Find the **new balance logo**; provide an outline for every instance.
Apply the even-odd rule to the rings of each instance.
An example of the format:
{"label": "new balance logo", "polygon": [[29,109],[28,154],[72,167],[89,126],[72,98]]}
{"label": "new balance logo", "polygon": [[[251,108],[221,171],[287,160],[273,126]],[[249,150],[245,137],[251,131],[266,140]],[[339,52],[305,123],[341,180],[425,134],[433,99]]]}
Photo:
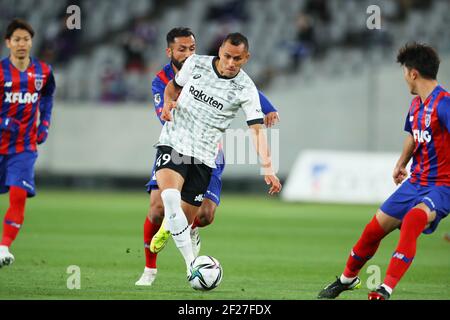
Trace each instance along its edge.
{"label": "new balance logo", "polygon": [[15,228],[19,229],[21,228],[21,224],[19,224],[9,220],[5,220],[5,224],[9,225]]}
{"label": "new balance logo", "polygon": [[198,202],[202,202],[204,197],[203,197],[204,195],[202,194],[200,194],[196,196],[194,200],[194,201]]}
{"label": "new balance logo", "polygon": [[5,88],[9,88],[12,87],[12,82],[5,82],[4,85]]}
{"label": "new balance logo", "polygon": [[395,252],[393,256],[395,258],[397,258],[401,260],[404,258],[404,255],[400,253],[396,252]]}
{"label": "new balance logo", "polygon": [[201,90],[200,91],[195,89],[192,85],[189,90],[189,93],[193,96],[195,100],[205,103],[220,110],[224,109],[223,108],[223,104],[214,99],[214,97],[210,96],[209,96]]}
{"label": "new balance logo", "polygon": [[37,92],[33,94],[27,92],[25,94],[21,92],[20,93],[16,92],[5,92],[5,98],[4,102],[9,103],[21,103],[19,104],[33,103],[37,102],[39,96]]}
{"label": "new balance logo", "polygon": [[352,249],[351,252],[351,256],[357,260],[362,261],[362,258],[360,256],[356,255],[354,251]]}
{"label": "new balance logo", "polygon": [[407,263],[411,262],[414,259],[412,258],[407,258],[404,254],[397,252],[396,251],[393,255],[393,258],[396,258],[403,261]]}

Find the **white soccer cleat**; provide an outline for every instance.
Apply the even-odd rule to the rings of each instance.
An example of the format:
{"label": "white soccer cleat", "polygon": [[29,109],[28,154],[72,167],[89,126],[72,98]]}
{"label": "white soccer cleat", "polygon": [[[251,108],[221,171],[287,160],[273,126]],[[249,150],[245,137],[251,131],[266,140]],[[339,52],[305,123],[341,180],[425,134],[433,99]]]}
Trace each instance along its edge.
{"label": "white soccer cleat", "polygon": [[13,255],[9,252],[9,248],[6,246],[0,246],[0,267],[11,265],[14,261],[15,260]]}
{"label": "white soccer cleat", "polygon": [[191,229],[190,234],[192,246],[194,257],[197,257],[199,254],[201,246],[201,241],[199,233],[199,228],[197,227],[193,229]]}
{"label": "white soccer cleat", "polygon": [[144,271],[140,278],[135,284],[137,286],[151,286],[154,281],[156,278],[157,273],[157,269],[149,268],[145,267]]}

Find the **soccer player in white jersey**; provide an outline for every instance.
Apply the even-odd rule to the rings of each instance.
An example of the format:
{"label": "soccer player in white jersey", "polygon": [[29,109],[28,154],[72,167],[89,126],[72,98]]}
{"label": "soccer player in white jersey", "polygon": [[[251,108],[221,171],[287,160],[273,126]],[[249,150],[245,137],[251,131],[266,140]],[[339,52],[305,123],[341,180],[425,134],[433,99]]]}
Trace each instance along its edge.
{"label": "soccer player in white jersey", "polygon": [[[156,265],[157,255],[165,246],[171,236],[170,231],[165,229],[163,203],[160,194],[153,165],[151,177],[146,185],[147,191],[150,195],[150,208],[144,223],[144,241],[145,263],[144,271],[135,285],[139,286],[151,286],[156,277],[157,271]],[[161,120],[162,111],[164,104],[164,90],[169,81],[173,79],[189,56],[195,54],[196,42],[195,36],[189,28],[177,27],[170,30],[166,36],[167,44],[166,54],[170,61],[156,75],[152,82],[152,89],[155,113],[163,126],[165,122]],[[199,228],[205,227],[213,222],[216,210],[221,201],[222,181],[222,175],[226,165],[223,150],[220,146],[216,161],[216,168],[212,170],[211,178],[203,199],[198,199],[201,204],[195,217],[187,217],[191,228],[191,239],[194,256],[198,256],[201,245]],[[260,91],[259,96],[262,111],[265,115],[264,120],[265,126],[269,128],[279,121],[278,111]]]}
{"label": "soccer player in white jersey", "polygon": [[269,194],[280,193],[281,185],[272,167],[266,137],[263,130],[263,118],[257,89],[248,75],[241,69],[250,57],[247,37],[239,33],[232,33],[225,38],[219,50],[219,57],[195,55],[189,57],[174,79],[168,83],[164,93],[164,106],[161,118],[166,121],[157,144],[156,176],[161,193],[168,228],[188,267],[194,259],[187,216],[192,216],[196,212],[199,205],[197,200],[202,197],[209,183],[211,172],[215,165],[218,144],[224,131],[229,127],[241,107],[246,115],[256,146],[257,152],[261,159],[265,181],[270,187]]}

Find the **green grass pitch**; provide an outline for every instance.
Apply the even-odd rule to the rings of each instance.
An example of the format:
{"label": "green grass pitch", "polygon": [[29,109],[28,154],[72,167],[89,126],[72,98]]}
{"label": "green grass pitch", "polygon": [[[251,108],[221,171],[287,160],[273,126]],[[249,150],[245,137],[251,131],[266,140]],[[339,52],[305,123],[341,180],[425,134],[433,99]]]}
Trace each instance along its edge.
{"label": "green grass pitch", "polygon": [[[142,231],[144,218],[149,205],[146,193],[102,192],[78,192],[41,190],[38,196],[27,203],[26,218],[22,231],[11,249],[17,260],[12,266],[0,269],[0,299],[270,299],[314,299],[321,288],[340,274],[352,246],[375,211],[377,206],[362,206],[286,203],[268,196],[239,196],[224,194],[212,226],[201,229],[202,245],[201,253],[214,256],[221,262],[225,275],[220,286],[211,292],[199,292],[192,290],[185,279],[184,263],[172,240],[160,255],[158,261],[158,276],[152,287],[134,287],[144,267]],[[435,233],[419,239],[418,252],[412,266],[395,291],[392,299],[450,299],[450,244],[443,239],[444,233],[450,231],[450,219],[444,219]],[[383,278],[399,234],[396,230],[383,241],[378,252],[368,265],[378,265]],[[68,290],[67,285],[67,268],[73,264],[81,268],[81,290]],[[366,299],[368,290],[366,284],[371,275],[365,267],[361,273],[363,289],[342,294],[341,299]],[[8,197],[3,194],[0,198],[0,212],[3,216],[8,204]]]}

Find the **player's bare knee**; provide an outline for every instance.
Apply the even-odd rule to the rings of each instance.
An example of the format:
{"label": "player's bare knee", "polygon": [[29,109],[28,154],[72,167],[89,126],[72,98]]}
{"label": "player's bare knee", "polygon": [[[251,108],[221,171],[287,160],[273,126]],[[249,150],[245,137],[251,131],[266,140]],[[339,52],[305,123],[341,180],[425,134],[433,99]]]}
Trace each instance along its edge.
{"label": "player's bare knee", "polygon": [[390,233],[401,225],[401,220],[395,218],[382,211],[381,209],[378,209],[376,214],[376,218],[381,227],[386,233]]}
{"label": "player's bare knee", "polygon": [[415,208],[420,209],[424,211],[429,215],[431,214],[432,210],[433,209],[430,209],[428,205],[423,202],[421,203],[420,203],[413,208]]}

